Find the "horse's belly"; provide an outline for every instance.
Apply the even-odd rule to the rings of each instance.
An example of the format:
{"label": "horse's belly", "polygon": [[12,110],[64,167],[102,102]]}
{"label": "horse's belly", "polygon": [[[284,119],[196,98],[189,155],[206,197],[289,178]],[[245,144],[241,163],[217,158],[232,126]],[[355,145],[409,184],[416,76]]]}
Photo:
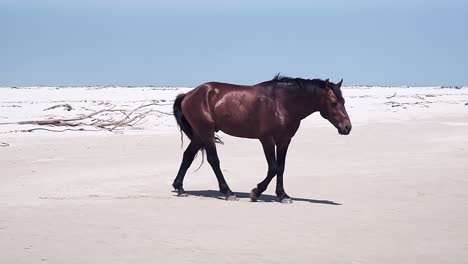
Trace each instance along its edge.
{"label": "horse's belly", "polygon": [[271,112],[271,100],[265,97],[257,96],[244,92],[246,93],[233,93],[225,95],[217,102],[213,111],[216,129],[220,130],[227,134],[238,137],[253,138],[258,138],[262,132],[261,130],[265,128],[265,125],[269,123],[271,115],[266,113]]}
{"label": "horse's belly", "polygon": [[234,115],[224,115],[220,117],[215,120],[216,128],[229,135],[237,137],[252,138],[258,138],[259,130],[259,126],[258,121],[251,117],[245,117]]}

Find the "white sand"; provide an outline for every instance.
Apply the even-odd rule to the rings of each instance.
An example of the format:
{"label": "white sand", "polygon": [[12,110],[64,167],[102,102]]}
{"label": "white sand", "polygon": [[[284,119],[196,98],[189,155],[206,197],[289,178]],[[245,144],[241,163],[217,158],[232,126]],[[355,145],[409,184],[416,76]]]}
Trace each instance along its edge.
{"label": "white sand", "polygon": [[[262,202],[251,203],[246,195],[266,174],[266,164],[260,144],[256,141],[222,136],[226,144],[218,147],[223,171],[229,184],[241,199],[236,202],[228,202],[217,198],[217,182],[208,164],[193,174],[195,166],[190,169],[184,185],[192,195],[186,198],[175,197],[170,188],[182,155],[178,131],[172,116],[154,113],[140,126],[115,133],[107,132],[14,132],[36,126],[0,125],[0,168],[0,263],[240,263],[248,261],[254,263],[464,263],[468,258],[468,104],[468,89],[355,87],[343,89],[354,128],[350,136],[342,136],[316,113],[304,122],[290,148],[285,175],[285,189],[296,200],[290,205],[276,203],[273,181]],[[125,88],[65,88],[44,87],[25,89],[0,88],[0,122],[75,116],[109,106],[131,108],[153,100],[161,101],[160,111],[170,112],[173,96],[187,89]],[[59,109],[43,111],[47,107],[67,102],[76,109],[69,112]],[[199,158],[193,163],[198,167]]]}

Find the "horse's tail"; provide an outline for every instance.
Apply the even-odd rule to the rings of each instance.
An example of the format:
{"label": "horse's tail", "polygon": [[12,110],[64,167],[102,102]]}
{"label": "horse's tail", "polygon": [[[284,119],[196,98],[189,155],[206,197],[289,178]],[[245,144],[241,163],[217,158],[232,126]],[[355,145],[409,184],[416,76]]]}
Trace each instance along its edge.
{"label": "horse's tail", "polygon": [[[185,117],[182,111],[181,105],[183,100],[186,95],[187,94],[179,94],[176,98],[173,105],[173,113],[181,132],[181,141],[182,145],[180,146],[183,146],[183,139],[182,130],[186,135],[191,141],[193,138],[193,129]],[[200,166],[195,170],[197,171],[200,169],[203,164],[204,160],[204,149],[203,147],[200,149],[202,153],[202,160]],[[196,154],[195,157],[197,156]]]}
{"label": "horse's tail", "polygon": [[[193,129],[185,117],[183,113],[181,105],[184,98],[185,98],[186,94],[179,94],[176,98],[173,105],[173,113],[181,132],[181,142],[183,147],[183,137],[182,130],[186,135],[191,141],[193,139],[194,133]],[[203,164],[204,160],[204,148],[203,146],[199,149],[202,153],[202,160],[200,165],[195,171],[199,170]],[[216,134],[214,137],[214,142],[217,143],[224,144],[224,143]]]}
{"label": "horse's tail", "polygon": [[183,140],[182,131],[185,133],[188,138],[192,140],[193,136],[193,130],[190,124],[189,124],[182,111],[181,105],[183,100],[185,96],[185,94],[179,94],[176,98],[173,107],[173,113],[179,127],[181,131],[181,139],[183,144]]}
{"label": "horse's tail", "polygon": [[[178,125],[181,131],[181,135],[182,145],[183,143],[183,138],[182,131],[186,134],[189,139],[192,140],[193,138],[193,134],[194,132],[191,126],[185,117],[182,111],[181,106],[183,100],[186,95],[187,94],[179,94],[176,98],[174,102],[173,109],[173,113],[177,122]],[[224,144],[224,143],[221,139],[221,138],[216,135],[214,137],[214,141],[215,143]]]}

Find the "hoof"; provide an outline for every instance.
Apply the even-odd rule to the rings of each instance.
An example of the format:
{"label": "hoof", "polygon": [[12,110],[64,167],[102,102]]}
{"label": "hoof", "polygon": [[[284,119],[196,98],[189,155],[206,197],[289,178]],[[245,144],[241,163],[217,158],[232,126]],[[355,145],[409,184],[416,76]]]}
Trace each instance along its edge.
{"label": "hoof", "polygon": [[280,198],[280,202],[284,204],[290,204],[292,203],[292,199],[289,197],[285,197],[287,198]]}
{"label": "hoof", "polygon": [[257,188],[254,188],[250,193],[250,197],[252,202],[256,202],[258,199],[257,192]]}
{"label": "hoof", "polygon": [[182,189],[183,190],[178,190],[177,198],[178,197],[188,197],[188,193],[186,192]]}
{"label": "hoof", "polygon": [[226,201],[238,201],[238,199],[236,195],[234,194],[230,195],[227,195],[226,197]]}

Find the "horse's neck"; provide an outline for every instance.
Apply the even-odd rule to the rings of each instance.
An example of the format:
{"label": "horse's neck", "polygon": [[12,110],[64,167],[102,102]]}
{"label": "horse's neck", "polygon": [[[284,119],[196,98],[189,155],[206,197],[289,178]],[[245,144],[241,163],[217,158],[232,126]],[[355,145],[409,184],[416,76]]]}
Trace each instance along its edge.
{"label": "horse's neck", "polygon": [[319,110],[319,98],[314,97],[309,95],[295,94],[284,94],[280,100],[282,104],[284,109],[288,112],[288,115],[296,119],[301,120],[305,118],[311,114]]}

